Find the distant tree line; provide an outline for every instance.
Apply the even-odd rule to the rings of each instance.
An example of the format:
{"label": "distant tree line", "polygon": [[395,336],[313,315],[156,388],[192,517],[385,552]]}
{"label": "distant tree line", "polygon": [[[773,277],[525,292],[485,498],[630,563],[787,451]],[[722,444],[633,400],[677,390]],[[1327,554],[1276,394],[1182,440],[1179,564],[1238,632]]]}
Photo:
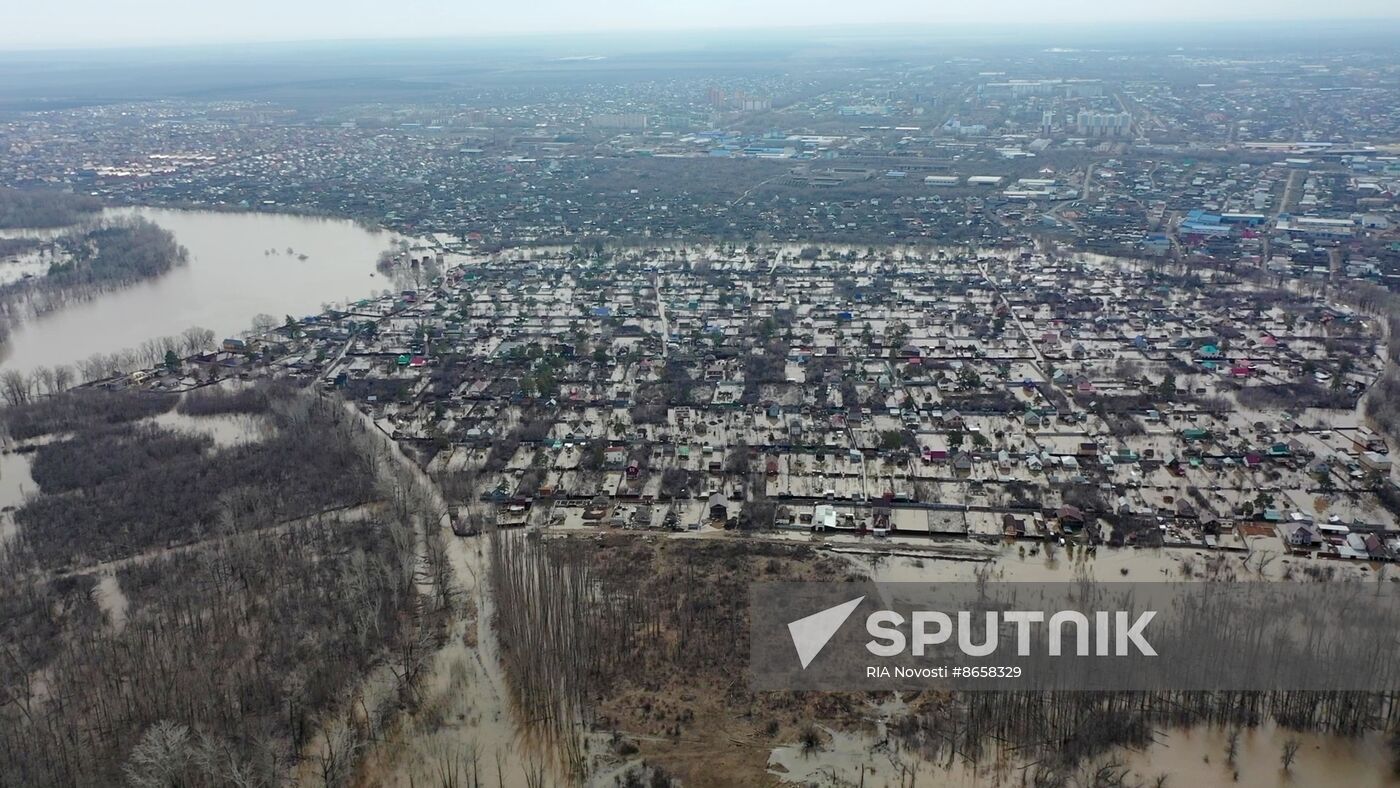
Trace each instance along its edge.
{"label": "distant tree line", "polygon": [[10,436],[20,440],[71,431],[78,433],[100,429],[106,426],[135,421],[164,413],[174,407],[177,399],[175,395],[132,390],[106,391],[91,389],[78,389],[58,396],[12,406],[0,412],[0,422]]}
{"label": "distant tree line", "polygon": [[19,254],[33,250],[41,246],[41,241],[35,238],[0,238],[0,257],[6,257]]}
{"label": "distant tree line", "polygon": [[139,218],[104,224],[80,235],[59,237],[58,244],[67,253],[67,260],[51,265],[45,281],[51,285],[62,287],[123,285],[158,276],[187,261],[189,252],[175,241],[173,234],[153,223]]}
{"label": "distant tree line", "polygon": [[188,260],[188,251],[178,244],[170,232],[144,219],[134,218],[102,224],[57,238],[54,243],[59,253],[44,276],[20,280],[0,286],[0,323],[6,327],[0,338],[7,338],[9,327],[18,321],[56,311],[75,301],[90,300],[105,292],[161,275]]}
{"label": "distant tree line", "polygon": [[27,373],[13,369],[0,372],[0,402],[13,406],[26,404],[45,396],[63,392],[75,385],[109,378],[139,368],[152,368],[168,361],[171,356],[182,358],[210,349],[214,341],[214,332],[205,328],[191,327],[180,334],[150,339],[138,346],[111,353],[98,353],[70,365],[40,366]]}
{"label": "distant tree line", "polygon": [[190,392],[182,397],[176,408],[179,413],[191,416],[205,416],[238,414],[243,415],[266,414],[271,408],[274,401],[267,386],[249,386],[241,388],[215,387],[205,388]]}
{"label": "distant tree line", "polygon": [[102,202],[95,197],[48,189],[39,190],[0,188],[0,229],[31,228],[51,228],[71,225],[90,217],[102,209]]}

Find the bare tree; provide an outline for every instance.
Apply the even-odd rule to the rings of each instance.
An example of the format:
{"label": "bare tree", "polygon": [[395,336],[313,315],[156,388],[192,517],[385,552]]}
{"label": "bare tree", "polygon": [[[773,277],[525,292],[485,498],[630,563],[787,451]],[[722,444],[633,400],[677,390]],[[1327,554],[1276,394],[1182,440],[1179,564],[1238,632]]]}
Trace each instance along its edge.
{"label": "bare tree", "polygon": [[47,394],[51,394],[56,393],[54,382],[54,370],[47,367],[41,366],[34,369],[32,373],[33,381],[33,387],[36,394],[42,393]]}
{"label": "bare tree", "polygon": [[183,354],[188,356],[206,350],[212,346],[216,335],[212,330],[196,326],[189,327],[181,334]]}
{"label": "bare tree", "polygon": [[189,729],[184,725],[168,721],[161,721],[149,728],[131,752],[124,770],[128,783],[137,788],[163,788],[183,784],[183,777],[190,763],[191,758]]}
{"label": "bare tree", "polygon": [[1260,550],[1253,555],[1256,573],[1262,576],[1270,564],[1278,558],[1278,553],[1272,551]]}
{"label": "bare tree", "polygon": [[251,324],[251,333],[255,336],[262,336],[274,330],[279,324],[277,320],[272,315],[261,313],[253,317]]}
{"label": "bare tree", "polygon": [[323,748],[318,758],[322,782],[327,788],[348,784],[350,780],[359,750],[364,746],[355,729],[338,715],[322,726]]}
{"label": "bare tree", "polygon": [[1291,737],[1284,742],[1281,755],[1281,763],[1282,767],[1285,772],[1290,771],[1299,749],[1301,745],[1300,741],[1295,737]]}
{"label": "bare tree", "polygon": [[56,392],[66,390],[72,386],[74,381],[74,368],[68,365],[58,365],[53,368],[53,381]]}
{"label": "bare tree", "polygon": [[17,370],[7,370],[0,374],[0,394],[9,405],[20,405],[28,403],[31,399],[32,381],[23,373]]}

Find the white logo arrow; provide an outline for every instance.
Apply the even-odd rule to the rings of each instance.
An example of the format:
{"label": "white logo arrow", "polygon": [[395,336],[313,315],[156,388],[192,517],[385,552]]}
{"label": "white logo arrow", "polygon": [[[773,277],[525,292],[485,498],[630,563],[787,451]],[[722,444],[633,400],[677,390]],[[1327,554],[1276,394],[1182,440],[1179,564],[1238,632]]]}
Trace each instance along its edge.
{"label": "white logo arrow", "polygon": [[863,596],[789,623],[788,627],[803,670],[812,662],[860,603],[864,600]]}

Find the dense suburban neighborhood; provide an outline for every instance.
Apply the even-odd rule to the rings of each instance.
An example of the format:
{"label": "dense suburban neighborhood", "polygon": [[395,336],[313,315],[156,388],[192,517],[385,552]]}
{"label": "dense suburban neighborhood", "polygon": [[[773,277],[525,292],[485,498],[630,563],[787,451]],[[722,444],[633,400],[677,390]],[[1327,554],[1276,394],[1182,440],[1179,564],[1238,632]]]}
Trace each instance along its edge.
{"label": "dense suburban neighborhood", "polygon": [[458,496],[456,518],[463,534],[484,524],[689,530],[786,531],[909,542],[1026,540],[1100,546],[1291,552],[1322,558],[1391,560],[1400,546],[1391,464],[1384,438],[1365,426],[1361,401],[1382,370],[1384,348],[1379,320],[1271,278],[1072,253],[1052,259],[1034,252],[975,257],[931,248],[531,249],[488,255],[421,246],[385,258],[384,274],[409,287],[223,342],[222,349],[102,384],[186,390],[221,378],[286,375],[353,398],[390,436],[406,445]]}

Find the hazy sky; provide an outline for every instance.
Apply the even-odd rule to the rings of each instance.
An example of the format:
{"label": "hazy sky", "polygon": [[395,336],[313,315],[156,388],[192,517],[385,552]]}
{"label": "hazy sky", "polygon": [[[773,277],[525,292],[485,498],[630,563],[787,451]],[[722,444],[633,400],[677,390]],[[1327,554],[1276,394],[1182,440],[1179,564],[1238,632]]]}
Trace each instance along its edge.
{"label": "hazy sky", "polygon": [[1188,21],[1197,20],[1400,18],[1400,0],[1169,0],[803,0],[497,0],[491,3],[480,0],[5,0],[0,48],[17,48],[362,38],[401,38],[608,31],[787,27],[861,24],[934,25],[941,23],[1042,24],[1048,23]]}

